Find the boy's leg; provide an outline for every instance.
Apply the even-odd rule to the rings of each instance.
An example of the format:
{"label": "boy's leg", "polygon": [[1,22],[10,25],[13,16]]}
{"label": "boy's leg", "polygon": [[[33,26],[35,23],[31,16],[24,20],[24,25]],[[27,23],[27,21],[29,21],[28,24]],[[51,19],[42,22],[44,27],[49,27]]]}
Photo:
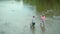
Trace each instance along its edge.
{"label": "boy's leg", "polygon": [[34,23],[32,23],[32,26],[34,26]]}
{"label": "boy's leg", "polygon": [[34,28],[35,27],[35,23],[33,23],[32,27]]}
{"label": "boy's leg", "polygon": [[32,24],[35,25],[35,22]]}

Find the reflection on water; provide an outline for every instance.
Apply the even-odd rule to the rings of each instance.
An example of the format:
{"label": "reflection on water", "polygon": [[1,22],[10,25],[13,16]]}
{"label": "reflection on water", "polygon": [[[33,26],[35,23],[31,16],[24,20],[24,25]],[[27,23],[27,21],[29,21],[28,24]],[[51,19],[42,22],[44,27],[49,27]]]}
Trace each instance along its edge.
{"label": "reflection on water", "polygon": [[20,3],[21,10],[23,7],[23,0],[21,0]]}
{"label": "reflection on water", "polygon": [[42,33],[43,34],[45,34],[45,24],[42,24],[41,22],[40,26]]}
{"label": "reflection on water", "polygon": [[45,32],[45,28],[44,24],[40,24],[40,25],[42,32]]}
{"label": "reflection on water", "polygon": [[31,28],[31,30],[32,34],[35,34],[35,28]]}

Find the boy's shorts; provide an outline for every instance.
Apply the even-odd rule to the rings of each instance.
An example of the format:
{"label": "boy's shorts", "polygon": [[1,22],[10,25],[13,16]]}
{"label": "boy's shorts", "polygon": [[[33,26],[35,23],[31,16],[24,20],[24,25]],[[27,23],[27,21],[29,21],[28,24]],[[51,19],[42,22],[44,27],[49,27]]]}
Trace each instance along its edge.
{"label": "boy's shorts", "polygon": [[41,20],[40,24],[45,24],[45,21],[43,20]]}
{"label": "boy's shorts", "polygon": [[35,23],[32,23],[32,25],[35,25]]}
{"label": "boy's shorts", "polygon": [[44,20],[42,20],[42,23],[44,23]]}

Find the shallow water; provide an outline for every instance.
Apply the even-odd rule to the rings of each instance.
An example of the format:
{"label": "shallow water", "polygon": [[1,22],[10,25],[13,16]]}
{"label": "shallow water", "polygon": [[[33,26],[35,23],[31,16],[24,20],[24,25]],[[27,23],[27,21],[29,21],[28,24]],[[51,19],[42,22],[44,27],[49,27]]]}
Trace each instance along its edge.
{"label": "shallow water", "polygon": [[[34,6],[32,6],[28,4],[24,4],[23,1],[18,2],[14,1],[0,1],[0,34],[42,34],[42,33],[40,25],[41,20],[40,19],[40,13],[36,11],[36,7]],[[60,22],[59,24],[60,20],[60,19],[59,19],[55,17],[46,17],[45,28],[45,34],[60,34]],[[30,26],[33,14],[34,15],[36,16],[36,22],[35,29],[31,29]]]}

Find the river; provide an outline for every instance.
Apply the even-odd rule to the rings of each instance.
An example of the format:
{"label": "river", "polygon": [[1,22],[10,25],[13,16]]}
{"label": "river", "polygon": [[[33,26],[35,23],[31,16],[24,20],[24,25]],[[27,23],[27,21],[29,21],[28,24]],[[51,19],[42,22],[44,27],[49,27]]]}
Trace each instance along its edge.
{"label": "river", "polygon": [[[40,19],[40,14],[41,16],[40,12],[39,12],[36,10],[36,6],[34,6],[24,3],[23,0],[22,0],[18,2],[16,1],[0,1],[0,34],[42,34],[41,28],[40,25],[41,20]],[[46,17],[45,28],[45,34],[60,34],[60,16],[55,16],[51,17]],[[33,14],[36,18],[36,22],[35,29],[31,29],[30,26],[32,19]]]}

